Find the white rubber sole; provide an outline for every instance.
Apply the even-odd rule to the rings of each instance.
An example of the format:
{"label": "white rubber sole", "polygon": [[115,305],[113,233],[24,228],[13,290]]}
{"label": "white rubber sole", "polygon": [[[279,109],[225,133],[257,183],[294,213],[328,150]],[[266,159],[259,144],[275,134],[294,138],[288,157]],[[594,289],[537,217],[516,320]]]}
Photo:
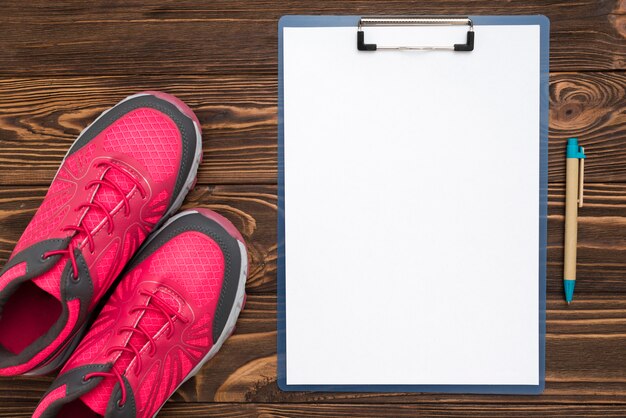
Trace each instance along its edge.
{"label": "white rubber sole", "polygon": [[[245,297],[245,287],[248,271],[248,263],[247,252],[244,244],[235,238],[238,244],[241,257],[240,273],[237,290],[234,302],[223,330],[217,341],[206,355],[190,372],[181,382],[154,414],[153,417],[156,417],[169,398],[187,381],[196,375],[202,368],[205,364],[215,356],[229,336],[234,332],[236,322],[243,308]],[[177,215],[166,222],[163,229],[176,219],[198,212],[190,210]]]}
{"label": "white rubber sole", "polygon": [[[193,119],[192,121],[195,129],[196,139],[196,148],[194,157],[189,174],[180,192],[174,200],[171,206],[154,227],[153,230],[157,229],[173,215],[181,207],[184,200],[194,184],[197,176],[197,172],[202,158],[202,137],[200,128]],[[65,349],[61,350],[54,359],[42,367],[34,369],[23,374],[29,376],[36,376],[45,375],[61,367],[69,358],[86,332],[86,325],[90,322],[93,311],[90,316],[83,326],[76,332],[71,341]],[[90,124],[82,131],[67,152],[60,165],[52,181],[56,180],[60,170],[74,145],[90,127],[110,111],[113,107],[102,113]],[[133,95],[127,97],[115,105],[114,107],[122,103],[137,97],[150,95],[141,93]]]}

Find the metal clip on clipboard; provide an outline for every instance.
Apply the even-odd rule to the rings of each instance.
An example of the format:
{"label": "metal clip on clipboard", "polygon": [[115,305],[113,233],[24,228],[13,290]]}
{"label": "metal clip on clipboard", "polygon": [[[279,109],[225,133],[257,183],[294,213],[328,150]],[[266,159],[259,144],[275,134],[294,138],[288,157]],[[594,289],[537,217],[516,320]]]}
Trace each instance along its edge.
{"label": "metal clip on clipboard", "polygon": [[[357,35],[357,50],[362,51],[391,50],[404,50],[427,51],[441,50],[458,51],[472,51],[474,48],[474,39],[473,22],[469,17],[399,17],[362,17],[359,21]],[[363,27],[368,26],[445,26],[449,25],[468,25],[467,40],[465,44],[454,44],[450,46],[379,46],[373,43],[369,44],[365,43]]]}

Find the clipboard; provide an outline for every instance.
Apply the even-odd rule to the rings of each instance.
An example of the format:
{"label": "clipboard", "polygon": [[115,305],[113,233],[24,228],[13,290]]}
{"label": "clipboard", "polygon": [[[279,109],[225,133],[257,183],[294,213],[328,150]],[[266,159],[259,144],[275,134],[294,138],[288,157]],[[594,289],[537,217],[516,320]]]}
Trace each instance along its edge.
{"label": "clipboard", "polygon": [[[278,386],[285,391],[416,392],[541,394],[545,383],[545,303],[546,269],[549,37],[549,19],[538,16],[283,16],[279,22],[278,209],[278,336]],[[497,275],[498,260],[464,259],[465,267],[434,261],[430,269],[414,268],[415,260],[400,260],[383,251],[394,275],[377,281],[361,265],[377,258],[376,245],[389,247],[396,237],[402,244],[401,253],[417,257],[435,247],[442,252],[455,247],[450,236],[427,228],[437,220],[419,218],[412,213],[453,213],[428,200],[428,191],[436,194],[446,187],[463,195],[464,207],[480,206],[484,212],[473,213],[488,237],[468,241],[484,248],[483,252],[469,247],[468,252],[506,255],[493,248],[509,245],[520,250],[519,258],[509,257],[521,272],[505,276],[483,311],[465,303],[462,313],[437,308],[422,312],[428,320],[417,320],[406,313],[421,312],[386,299],[397,296],[410,305],[412,299],[387,287],[395,286],[414,293],[426,304],[433,298],[446,303],[440,284],[445,277],[472,296],[473,283],[491,274]],[[514,172],[531,178],[516,185],[525,196],[519,207],[520,231],[504,211],[496,212],[481,203],[492,200],[498,209],[509,208],[494,198],[503,188],[482,189],[479,183],[464,188],[437,166],[438,160],[445,167],[449,158],[456,158],[461,173],[500,186],[493,177],[514,178]],[[498,302],[510,287],[524,294],[511,315],[516,325],[498,340],[479,327],[489,343],[471,343],[476,333],[461,338],[464,328],[455,323],[469,317],[467,328],[473,330],[480,317],[500,332],[504,330],[488,307],[491,302],[507,317],[509,305]],[[378,164],[383,166],[379,175],[404,182],[405,189],[371,190],[354,179],[370,179]],[[360,210],[350,215],[321,201],[327,194],[349,206],[351,201],[379,204],[379,213],[364,204],[361,208],[375,219],[365,224]],[[387,226],[390,238],[379,244],[341,247],[336,241],[351,243],[351,234],[366,238],[362,230],[370,228],[379,239]],[[481,94],[491,76],[495,88],[504,86],[495,75],[508,70],[525,87]],[[518,127],[499,111],[516,93],[529,107],[512,107],[520,114]],[[408,196],[416,211],[399,210],[407,226],[394,220],[395,208],[383,203],[397,200],[397,193]],[[522,345],[529,341],[519,365],[492,347],[515,350],[516,331]],[[467,136],[487,145],[482,151],[459,139],[456,121],[467,123]],[[433,177],[413,178],[411,165],[429,165]],[[490,225],[509,226],[521,239],[507,238]],[[455,330],[455,337],[430,331],[439,324]],[[396,123],[417,134],[408,139],[394,128]],[[513,54],[528,58],[515,67],[506,59]],[[477,73],[479,56],[495,62]],[[377,337],[399,335],[399,344],[381,342]],[[481,229],[461,222],[456,230],[475,232]],[[321,219],[346,228],[340,231],[329,231]],[[370,147],[397,163],[380,162]],[[486,123],[484,109],[493,109],[493,123]],[[484,125],[484,136],[474,129],[472,120]],[[406,112],[413,106],[431,117],[425,121],[419,112]],[[361,287],[378,286],[381,302],[375,293]],[[468,271],[467,280],[458,280],[458,271]],[[350,265],[343,264],[338,252],[345,252]],[[388,122],[390,136],[386,137],[381,120]],[[434,349],[455,355],[439,358]],[[480,366],[497,369],[481,375]],[[440,186],[427,185],[436,178],[442,178]],[[458,342],[454,350],[440,341]],[[425,72],[431,76],[427,83],[418,77]],[[515,195],[503,190],[502,195],[516,201]],[[293,76],[308,71],[308,80]],[[329,121],[330,110],[341,123]],[[423,357],[433,353],[433,366]],[[318,250],[327,241],[332,250]],[[394,363],[394,356],[404,359],[403,365]],[[441,259],[454,260],[459,251]],[[516,128],[528,134],[521,140]],[[329,262],[335,270],[318,266]],[[497,47],[503,60],[494,59]],[[317,107],[309,106],[305,93]],[[420,138],[421,128],[430,135]],[[315,282],[316,271],[324,277]],[[361,168],[371,163],[372,171]],[[497,130],[504,139],[497,142]],[[396,177],[385,174],[398,171]]]}

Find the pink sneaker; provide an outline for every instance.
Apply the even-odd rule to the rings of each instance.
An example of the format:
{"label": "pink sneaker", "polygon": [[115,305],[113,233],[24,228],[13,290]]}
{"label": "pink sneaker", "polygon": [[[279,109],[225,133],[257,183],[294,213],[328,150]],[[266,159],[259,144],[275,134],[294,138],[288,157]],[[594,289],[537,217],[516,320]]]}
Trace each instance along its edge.
{"label": "pink sneaker", "polygon": [[180,385],[197,373],[204,363],[213,357],[233,330],[245,300],[245,284],[247,273],[247,254],[243,238],[230,222],[214,212],[204,209],[194,209],[177,214],[149,238],[129,264],[119,284],[85,337],[39,404],[33,418],[153,417]]}
{"label": "pink sneaker", "polygon": [[127,98],[104,113],[82,132],[69,150],[41,206],[21,237],[0,276],[0,375],[44,374],[61,366],[78,342],[91,312],[151,230],[178,209],[195,179],[202,152],[199,123],[191,110],[175,97],[157,92],[144,92]]}

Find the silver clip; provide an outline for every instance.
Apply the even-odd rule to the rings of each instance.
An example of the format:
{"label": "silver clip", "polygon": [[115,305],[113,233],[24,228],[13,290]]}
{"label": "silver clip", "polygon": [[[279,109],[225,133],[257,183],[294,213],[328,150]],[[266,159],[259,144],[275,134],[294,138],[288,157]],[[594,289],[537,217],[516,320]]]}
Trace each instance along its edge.
{"label": "silver clip", "polygon": [[[460,51],[472,51],[474,48],[474,33],[472,20],[468,17],[444,17],[430,16],[420,17],[398,16],[396,17],[364,17],[359,20],[357,35],[357,50],[362,51],[391,50],[412,51],[433,51],[437,50]],[[450,25],[465,25],[469,26],[467,36],[467,40],[465,44],[454,44],[450,46],[379,46],[376,44],[369,44],[365,43],[363,27],[368,26],[447,26]]]}

